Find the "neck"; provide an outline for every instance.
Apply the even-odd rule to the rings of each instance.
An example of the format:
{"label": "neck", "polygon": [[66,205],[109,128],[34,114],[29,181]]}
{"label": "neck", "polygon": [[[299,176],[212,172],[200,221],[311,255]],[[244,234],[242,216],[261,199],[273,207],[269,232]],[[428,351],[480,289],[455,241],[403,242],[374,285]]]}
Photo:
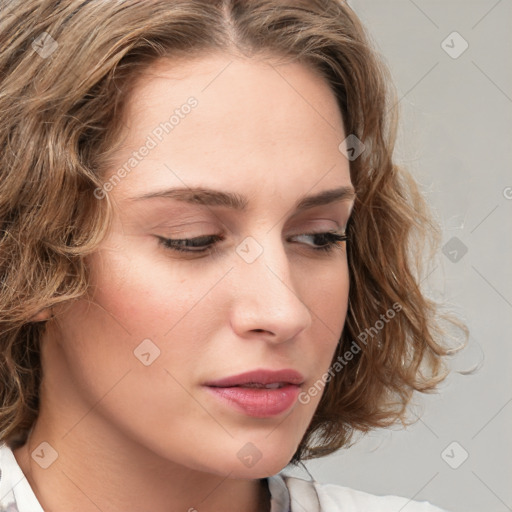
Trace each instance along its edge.
{"label": "neck", "polygon": [[[74,436],[72,441],[48,435],[41,436],[38,421],[27,443],[12,451],[43,509],[49,512],[89,511],[93,509],[123,512],[134,510],[150,510],[154,512],[166,512],[174,510],[210,512],[221,510],[228,512],[243,510],[249,512],[270,512],[270,495],[266,480],[233,479],[226,475],[215,475],[193,470],[176,464],[135,446],[128,450],[120,451],[118,444],[105,445],[97,439],[87,440]],[[43,440],[49,443],[59,456],[48,468],[44,469],[33,459],[50,457],[49,448],[37,448]]]}

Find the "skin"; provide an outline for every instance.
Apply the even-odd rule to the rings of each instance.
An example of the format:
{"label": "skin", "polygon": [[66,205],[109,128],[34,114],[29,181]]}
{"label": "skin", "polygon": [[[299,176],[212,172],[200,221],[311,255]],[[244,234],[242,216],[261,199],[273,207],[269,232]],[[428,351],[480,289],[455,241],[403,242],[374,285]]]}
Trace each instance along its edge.
{"label": "skin", "polygon": [[[275,474],[287,465],[297,448],[320,400],[320,393],[305,404],[296,402],[291,410],[271,418],[252,418],[220,402],[204,390],[202,383],[259,368],[299,370],[305,377],[304,390],[315,384],[328,369],[345,321],[349,284],[345,242],[329,253],[315,252],[314,247],[324,242],[299,234],[335,230],[342,234],[354,203],[350,199],[297,212],[292,207],[300,197],[351,184],[348,161],[337,147],[346,136],[336,100],[327,83],[311,69],[299,64],[274,64],[271,59],[211,55],[185,62],[162,60],[153,65],[138,83],[127,105],[125,134],[108,173],[112,174],[141,146],[154,128],[193,95],[199,103],[109,194],[117,213],[106,240],[87,260],[91,270],[91,296],[55,309],[42,342],[43,377],[40,415],[26,444],[13,452],[45,511],[133,510],[270,511],[268,488],[257,480]],[[247,196],[248,210],[242,213],[225,207],[194,205],[166,198],[133,201],[133,197],[159,190],[186,186],[206,186]],[[187,238],[223,233],[214,255],[181,254],[164,247],[157,237]],[[48,468],[42,469],[31,454],[43,441],[49,443],[59,456]],[[133,353],[144,339],[150,339],[161,353],[146,367]],[[251,263],[242,259],[236,249],[250,235],[264,251]],[[248,468],[236,454],[251,442],[262,457]]]}

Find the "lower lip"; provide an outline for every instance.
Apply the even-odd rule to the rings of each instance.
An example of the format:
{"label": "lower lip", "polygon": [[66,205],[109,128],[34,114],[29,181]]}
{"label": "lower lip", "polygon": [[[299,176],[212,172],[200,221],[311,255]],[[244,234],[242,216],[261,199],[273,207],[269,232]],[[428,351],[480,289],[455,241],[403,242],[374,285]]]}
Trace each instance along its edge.
{"label": "lower lip", "polygon": [[272,417],[283,413],[289,409],[297,400],[300,390],[299,386],[290,384],[278,389],[255,388],[233,387],[207,387],[216,397],[240,411],[252,417],[265,418]]}

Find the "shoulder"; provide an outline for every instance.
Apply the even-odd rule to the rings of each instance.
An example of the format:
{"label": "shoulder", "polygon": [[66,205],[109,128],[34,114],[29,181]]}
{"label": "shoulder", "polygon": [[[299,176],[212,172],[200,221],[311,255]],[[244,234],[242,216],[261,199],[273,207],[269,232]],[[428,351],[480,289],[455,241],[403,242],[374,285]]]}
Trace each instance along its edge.
{"label": "shoulder", "polygon": [[314,481],[310,481],[299,478],[279,474],[269,478],[269,486],[276,504],[271,512],[283,512],[304,508],[310,512],[395,512],[399,511],[404,512],[448,512],[425,501],[420,502],[404,497],[389,495],[381,496],[334,484],[324,484]]}

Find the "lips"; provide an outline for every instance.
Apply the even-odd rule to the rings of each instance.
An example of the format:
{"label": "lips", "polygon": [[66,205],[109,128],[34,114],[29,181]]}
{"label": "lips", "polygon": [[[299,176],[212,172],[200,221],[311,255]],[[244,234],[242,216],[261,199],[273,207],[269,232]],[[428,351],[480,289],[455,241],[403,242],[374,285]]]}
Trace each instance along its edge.
{"label": "lips", "polygon": [[237,375],[224,378],[206,383],[205,385],[212,387],[257,387],[255,386],[265,387],[269,385],[283,385],[290,384],[298,386],[302,385],[305,379],[299,372],[292,369],[288,369],[276,371],[260,369]]}
{"label": "lips", "polygon": [[304,382],[304,377],[297,371],[289,369],[280,371],[262,370],[257,370],[209,382],[205,384],[207,390],[223,404],[235,409],[239,413],[258,418],[269,418],[283,413],[292,407],[296,402],[300,391],[300,387]]}

